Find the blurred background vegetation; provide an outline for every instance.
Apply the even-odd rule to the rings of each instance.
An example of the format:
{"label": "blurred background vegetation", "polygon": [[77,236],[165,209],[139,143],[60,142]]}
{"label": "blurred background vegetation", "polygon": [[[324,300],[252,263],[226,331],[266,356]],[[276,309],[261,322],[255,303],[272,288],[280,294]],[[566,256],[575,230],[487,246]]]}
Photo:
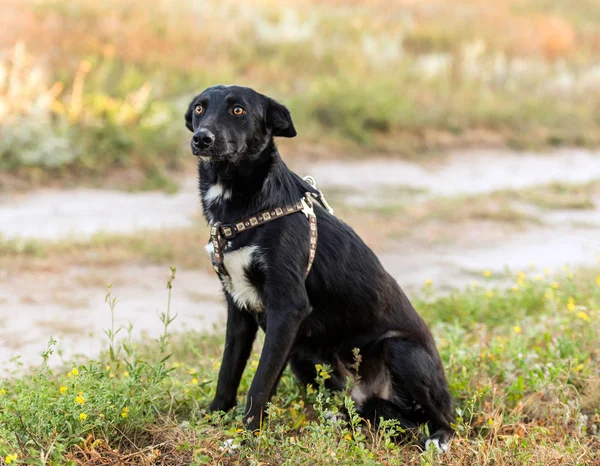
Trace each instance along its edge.
{"label": "blurred background vegetation", "polygon": [[560,1],[556,0],[287,0],[215,1],[70,0],[0,0],[0,185],[3,189],[49,183],[111,185],[139,189],[175,189],[176,174],[192,164],[182,115],[191,95],[217,82],[249,85],[286,103],[292,111],[301,138],[284,143],[289,152],[337,156],[376,152],[405,156],[452,147],[476,146],[545,147],[559,145],[597,145],[600,137],[600,4],[597,0]]}

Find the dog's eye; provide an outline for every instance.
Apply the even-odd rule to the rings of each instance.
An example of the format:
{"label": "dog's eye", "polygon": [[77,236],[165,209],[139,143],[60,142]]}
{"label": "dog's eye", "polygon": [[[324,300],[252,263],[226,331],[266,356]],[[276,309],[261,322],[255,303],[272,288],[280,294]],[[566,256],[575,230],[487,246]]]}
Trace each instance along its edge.
{"label": "dog's eye", "polygon": [[238,116],[242,115],[246,113],[245,109],[240,106],[235,106],[232,111],[233,114],[237,116]]}
{"label": "dog's eye", "polygon": [[198,114],[202,114],[203,112],[203,106],[201,105],[197,105],[195,108],[195,113]]}

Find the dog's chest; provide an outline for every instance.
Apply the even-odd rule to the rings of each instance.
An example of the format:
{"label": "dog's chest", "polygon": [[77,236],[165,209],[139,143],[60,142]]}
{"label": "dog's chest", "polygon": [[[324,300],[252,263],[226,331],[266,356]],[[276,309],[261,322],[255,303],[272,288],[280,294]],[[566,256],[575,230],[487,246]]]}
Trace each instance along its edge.
{"label": "dog's chest", "polygon": [[[261,296],[256,288],[251,282],[248,276],[248,272],[250,268],[261,263],[260,251],[258,246],[246,246],[230,252],[225,251],[223,258],[223,262],[229,276],[222,277],[225,290],[240,308],[257,312],[263,312],[264,308]],[[212,260],[213,252],[213,247],[211,242],[205,247]]]}

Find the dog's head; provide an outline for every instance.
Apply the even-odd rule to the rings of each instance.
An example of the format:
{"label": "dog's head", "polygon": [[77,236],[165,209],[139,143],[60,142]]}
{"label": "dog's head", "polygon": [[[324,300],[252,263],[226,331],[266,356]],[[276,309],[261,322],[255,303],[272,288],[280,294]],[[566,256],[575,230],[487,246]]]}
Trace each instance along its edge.
{"label": "dog's head", "polygon": [[274,136],[293,137],[297,134],[288,109],[274,100],[247,87],[218,85],[206,89],[192,100],[185,115],[186,127],[194,133],[191,140],[191,148],[194,155],[200,156],[203,160],[224,161],[235,163],[245,158],[251,158],[260,154]]}

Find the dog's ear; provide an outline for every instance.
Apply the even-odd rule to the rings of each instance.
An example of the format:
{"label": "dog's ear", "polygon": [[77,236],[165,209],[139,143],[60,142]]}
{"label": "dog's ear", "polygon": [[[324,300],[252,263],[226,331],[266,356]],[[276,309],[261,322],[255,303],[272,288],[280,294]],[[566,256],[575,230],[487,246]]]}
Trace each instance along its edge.
{"label": "dog's ear", "polygon": [[297,135],[289,110],[283,105],[270,98],[267,98],[267,104],[266,121],[267,127],[271,129],[273,136],[278,136],[291,138]]}
{"label": "dog's ear", "polygon": [[192,121],[193,117],[193,113],[196,103],[197,96],[191,102],[189,105],[188,109],[185,114],[185,118],[186,126],[189,130],[193,132],[194,131]]}

